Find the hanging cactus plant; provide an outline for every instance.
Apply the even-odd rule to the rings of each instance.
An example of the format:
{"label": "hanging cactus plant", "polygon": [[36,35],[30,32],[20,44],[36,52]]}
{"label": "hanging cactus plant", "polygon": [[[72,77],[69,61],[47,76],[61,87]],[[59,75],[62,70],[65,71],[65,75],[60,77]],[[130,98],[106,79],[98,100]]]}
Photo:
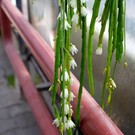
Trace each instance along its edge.
{"label": "hanging cactus plant", "polygon": [[[79,126],[80,118],[81,98],[84,81],[85,63],[88,62],[88,72],[90,91],[91,96],[94,96],[94,86],[93,71],[92,66],[93,68],[93,62],[92,58],[93,54],[93,43],[92,41],[95,30],[95,25],[97,21],[96,21],[99,15],[99,11],[101,2],[101,0],[95,0],[93,6],[92,11],[92,15],[89,27],[89,33],[87,38],[88,25],[87,27],[87,17],[90,13],[87,5],[86,0],[59,0],[60,12],[57,19],[57,31],[55,53],[54,81],[51,89],[53,94],[52,99],[52,105],[53,105],[56,118],[53,122],[59,129],[61,133],[67,132],[67,134],[71,135],[73,134],[72,129]],[[105,76],[102,91],[101,106],[104,110],[105,102],[105,91],[108,90],[108,98],[106,102],[111,106],[112,98],[112,94],[116,86],[115,80],[114,78],[116,66],[118,62],[120,63],[122,59],[122,55],[124,54],[125,65],[127,65],[126,61],[126,57],[125,28],[125,18],[126,0],[105,0],[105,4],[100,21],[101,25],[96,53],[98,55],[102,55],[103,50],[102,45],[104,34],[106,28],[107,22],[109,22],[108,33],[108,50],[106,58],[106,66],[104,72]],[[80,68],[80,84],[78,92],[78,103],[76,109],[76,118],[73,123],[72,117],[73,111],[70,102],[74,100],[75,96],[70,90],[70,86],[73,85],[73,79],[70,73],[71,68],[74,69],[77,67],[77,63],[76,63],[74,58],[74,54],[78,52],[76,46],[71,43],[71,37],[73,26],[74,24],[76,28],[80,28],[82,32],[82,51],[81,49],[82,54]],[[59,88],[60,90],[60,109],[57,109],[56,104],[56,94]],[[112,66],[112,58],[115,57],[116,62],[113,69],[113,74],[111,74],[112,69],[111,64]],[[115,56],[114,55],[115,52]]]}

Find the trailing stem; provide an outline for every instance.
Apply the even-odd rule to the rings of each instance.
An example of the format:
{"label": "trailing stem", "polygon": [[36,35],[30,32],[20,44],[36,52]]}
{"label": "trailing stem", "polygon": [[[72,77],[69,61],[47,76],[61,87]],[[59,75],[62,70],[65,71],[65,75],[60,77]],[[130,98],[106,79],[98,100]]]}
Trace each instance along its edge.
{"label": "trailing stem", "polygon": [[[80,83],[78,95],[78,100],[76,112],[76,119],[75,123],[78,128],[79,124],[80,118],[80,114],[81,100],[82,92],[84,80],[85,67],[86,55],[86,46],[87,48],[86,37],[87,37],[86,34],[87,30],[86,21],[86,16],[83,16],[82,19],[82,51],[81,66],[80,81]],[[86,5],[87,4],[83,5],[86,6]]]}
{"label": "trailing stem", "polygon": [[92,59],[92,53],[93,49],[92,44],[92,39],[94,32],[96,19],[98,15],[100,4],[101,0],[95,0],[94,2],[93,9],[92,18],[90,24],[89,32],[88,43],[88,74],[89,78],[90,92],[93,97],[94,95],[94,83],[93,74],[92,65],[93,65],[92,62],[93,64]]}
{"label": "trailing stem", "polygon": [[[104,110],[104,102],[105,92],[106,86],[110,78],[111,66],[111,61],[112,53],[112,49],[113,43],[112,45],[113,37],[113,24],[114,20],[112,19],[114,19],[114,15],[112,14],[114,14],[115,4],[116,0],[112,0],[114,1],[111,1],[111,6],[112,4],[110,11],[109,26],[109,33],[108,46],[107,61],[106,68],[106,72],[104,81],[102,90],[101,105],[101,106]],[[110,86],[108,87],[109,89],[110,91]]]}
{"label": "trailing stem", "polygon": [[106,24],[108,19],[110,7],[110,0],[106,0],[105,6],[103,12],[101,19],[101,26],[102,24],[101,28],[98,42],[98,46],[102,45],[104,32],[106,27]]}
{"label": "trailing stem", "polygon": [[53,87],[52,85],[53,89],[52,87],[53,90],[52,103],[53,106],[55,104],[56,98],[57,87],[58,79],[58,71],[60,64],[60,48],[61,44],[60,46],[61,42],[61,32],[60,25],[61,27],[60,19],[58,19],[58,25],[57,34],[56,43],[55,56],[55,60],[54,75]]}

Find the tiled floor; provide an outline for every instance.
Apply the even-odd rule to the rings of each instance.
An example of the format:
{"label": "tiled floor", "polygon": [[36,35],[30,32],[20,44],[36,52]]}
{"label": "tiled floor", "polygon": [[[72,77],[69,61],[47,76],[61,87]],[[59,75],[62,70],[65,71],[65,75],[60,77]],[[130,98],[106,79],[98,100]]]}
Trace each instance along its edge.
{"label": "tiled floor", "polygon": [[26,101],[22,98],[21,99],[18,93],[17,87],[10,87],[7,85],[7,81],[6,76],[9,74],[13,74],[12,68],[11,67],[9,63],[2,47],[0,42],[0,135],[41,135],[39,128],[38,128],[34,118],[30,109]]}

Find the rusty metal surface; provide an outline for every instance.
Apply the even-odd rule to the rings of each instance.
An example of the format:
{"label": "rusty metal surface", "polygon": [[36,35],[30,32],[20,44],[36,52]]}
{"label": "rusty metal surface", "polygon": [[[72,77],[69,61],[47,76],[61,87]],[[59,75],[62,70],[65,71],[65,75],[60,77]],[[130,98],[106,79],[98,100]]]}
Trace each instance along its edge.
{"label": "rusty metal surface", "polygon": [[43,135],[58,135],[59,133],[58,129],[54,126],[52,126],[52,123],[53,119],[50,113],[49,112],[47,107],[41,98],[35,87],[35,86],[32,82],[30,76],[25,67],[19,56],[16,51],[13,45],[11,32],[10,23],[8,19],[4,13],[5,12],[1,11],[1,20],[3,39],[3,45],[7,54],[8,57],[15,72],[19,80],[21,86],[22,86],[24,94],[25,95],[28,102],[34,115],[36,120]]}
{"label": "rusty metal surface", "polygon": [[[1,4],[2,8],[8,17],[15,26],[16,27],[18,28],[19,33],[20,33],[27,44],[32,53],[35,57],[36,59],[39,63],[44,72],[47,76],[50,81],[52,82],[53,78],[54,55],[54,54],[51,48],[47,44],[32,27],[24,18],[18,10],[14,7],[11,4],[8,0],[3,0]],[[82,99],[81,106],[82,104],[81,113],[81,118],[80,127],[84,134],[87,135],[121,135],[123,134],[116,126],[106,114],[100,107],[96,102],[88,93],[84,88],[83,90]],[[72,104],[73,106],[73,108],[74,112],[76,107],[77,101],[77,95],[79,84],[78,80],[73,76],[73,77],[75,81],[75,85],[71,87],[72,92],[75,94],[76,98]],[[74,117],[75,119],[75,115],[74,113]]]}

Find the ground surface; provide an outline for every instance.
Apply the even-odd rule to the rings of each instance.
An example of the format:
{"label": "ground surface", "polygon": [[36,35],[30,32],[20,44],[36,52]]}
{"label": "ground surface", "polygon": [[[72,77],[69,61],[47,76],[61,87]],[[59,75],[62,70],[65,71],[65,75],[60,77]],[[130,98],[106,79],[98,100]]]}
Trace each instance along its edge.
{"label": "ground surface", "polygon": [[22,98],[20,96],[18,92],[19,91],[17,87],[9,87],[7,84],[7,76],[14,73],[13,72],[12,69],[9,63],[2,47],[1,42],[0,45],[0,135],[41,135],[39,128],[38,128],[34,118],[30,109],[26,101]]}

